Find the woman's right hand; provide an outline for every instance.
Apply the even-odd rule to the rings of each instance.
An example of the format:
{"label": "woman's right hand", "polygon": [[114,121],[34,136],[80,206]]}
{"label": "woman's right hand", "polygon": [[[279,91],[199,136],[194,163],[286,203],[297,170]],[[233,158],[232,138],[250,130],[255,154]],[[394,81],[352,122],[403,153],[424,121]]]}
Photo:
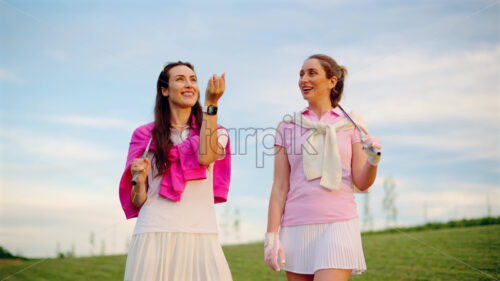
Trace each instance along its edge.
{"label": "woman's right hand", "polygon": [[219,100],[224,93],[225,89],[225,73],[224,73],[220,76],[219,76],[215,74],[209,79],[206,90],[205,97],[205,105],[217,105],[218,100]]}
{"label": "woman's right hand", "polygon": [[140,172],[139,177],[137,181],[138,184],[142,184],[145,183],[150,167],[150,160],[147,158],[136,158],[132,161],[130,170],[133,176],[135,172]]}
{"label": "woman's right hand", "polygon": [[265,261],[273,270],[277,271],[281,271],[280,267],[278,263],[278,257],[282,266],[285,264],[285,257],[284,250],[279,240],[279,236],[278,232],[267,232],[265,236],[265,243],[264,247],[265,255]]}

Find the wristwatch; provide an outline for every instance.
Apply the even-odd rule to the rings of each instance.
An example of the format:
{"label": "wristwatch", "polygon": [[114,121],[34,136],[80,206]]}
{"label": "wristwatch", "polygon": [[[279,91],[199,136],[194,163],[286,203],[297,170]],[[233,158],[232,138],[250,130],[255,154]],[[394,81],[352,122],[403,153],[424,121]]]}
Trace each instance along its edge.
{"label": "wristwatch", "polygon": [[202,106],[202,111],[204,112],[208,115],[216,115],[217,113],[218,107],[216,106],[210,105],[208,106]]}

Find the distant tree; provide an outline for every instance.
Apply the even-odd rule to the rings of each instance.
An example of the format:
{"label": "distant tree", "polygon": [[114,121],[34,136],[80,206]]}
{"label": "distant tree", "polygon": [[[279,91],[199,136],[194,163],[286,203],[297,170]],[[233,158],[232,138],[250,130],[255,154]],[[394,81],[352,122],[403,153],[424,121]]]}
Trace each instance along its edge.
{"label": "distant tree", "polygon": [[15,259],[16,257],[7,250],[0,246],[0,258],[5,259]]}
{"label": "distant tree", "polygon": [[61,247],[60,242],[57,242],[56,247],[56,257],[59,258],[64,258],[65,256],[63,252],[61,251]]}
{"label": "distant tree", "polygon": [[90,256],[93,256],[94,255],[95,241],[95,236],[94,232],[91,232],[90,235]]}
{"label": "distant tree", "polygon": [[427,223],[428,221],[428,216],[427,203],[425,202],[423,206],[423,217],[424,223]]}
{"label": "distant tree", "polygon": [[384,185],[385,196],[383,200],[383,209],[386,214],[386,227],[390,227],[391,224],[395,226],[397,225],[397,211],[396,207],[395,202],[396,197],[395,190],[396,185],[394,179],[391,177],[387,177],[384,181],[383,187]]}
{"label": "distant tree", "polygon": [[223,235],[226,241],[228,240],[230,235],[231,217],[231,207],[227,204],[222,215],[222,221],[221,226]]}
{"label": "distant tree", "polygon": [[492,216],[491,205],[490,198],[488,194],[486,196],[487,213],[487,217],[491,217]]}
{"label": "distant tree", "polygon": [[105,241],[103,238],[101,241],[101,255],[104,256],[106,252],[106,248]]}
{"label": "distant tree", "polygon": [[66,254],[66,257],[69,258],[74,258],[76,254],[75,255],[76,249],[75,243],[72,243],[71,248]]}
{"label": "distant tree", "polygon": [[112,227],[112,247],[111,251],[113,254],[116,250],[116,225],[115,223]]}
{"label": "distant tree", "polygon": [[233,224],[235,236],[236,242],[239,242],[240,240],[240,212],[238,208],[235,208],[234,215],[234,220]]}
{"label": "distant tree", "polygon": [[[0,259],[15,259],[28,260],[28,258],[22,256],[22,253],[17,253],[14,255],[11,253],[6,249],[1,246],[0,247]],[[2,280],[4,280],[3,278]]]}
{"label": "distant tree", "polygon": [[369,200],[370,196],[369,193],[365,193],[367,194],[364,194],[363,216],[363,226],[364,230],[372,231],[373,229],[373,218],[371,213]]}

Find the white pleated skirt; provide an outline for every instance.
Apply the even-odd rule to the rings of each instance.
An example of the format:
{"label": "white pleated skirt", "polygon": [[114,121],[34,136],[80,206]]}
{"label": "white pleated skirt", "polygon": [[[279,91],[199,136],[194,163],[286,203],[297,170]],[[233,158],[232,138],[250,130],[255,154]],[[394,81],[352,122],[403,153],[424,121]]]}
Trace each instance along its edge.
{"label": "white pleated skirt", "polygon": [[362,245],[358,218],[352,220],[330,223],[293,226],[285,226],[280,228],[280,240],[284,248],[286,263],[281,269],[300,274],[312,274],[321,269],[352,269],[352,275],[358,275],[367,270]]}
{"label": "white pleated skirt", "polygon": [[219,242],[217,234],[170,232],[147,232],[133,235],[131,242],[126,264],[124,281],[232,281],[230,270]]}

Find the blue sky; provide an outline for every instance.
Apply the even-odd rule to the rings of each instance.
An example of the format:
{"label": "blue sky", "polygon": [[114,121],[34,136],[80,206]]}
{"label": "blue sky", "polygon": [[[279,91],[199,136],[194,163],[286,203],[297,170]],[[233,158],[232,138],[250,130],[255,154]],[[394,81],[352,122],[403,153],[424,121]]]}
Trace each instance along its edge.
{"label": "blue sky", "polygon": [[[233,155],[233,169],[229,204],[217,206],[222,242],[229,243],[262,240],[266,225],[268,197],[272,183],[272,157],[264,155],[270,151],[267,138],[284,115],[306,107],[297,86],[299,70],[304,59],[315,53],[327,53],[349,70],[343,102],[344,108],[357,110],[364,118],[371,132],[383,142],[383,155],[378,177],[369,197],[375,228],[385,227],[385,216],[382,210],[383,180],[389,177],[395,179],[399,226],[424,223],[424,207],[429,221],[486,216],[489,203],[492,215],[500,215],[499,82],[500,42],[499,1],[212,1],[208,3],[193,1],[171,3],[152,1],[0,1],[0,244],[13,252],[31,256],[53,256],[58,243],[64,252],[74,244],[78,255],[99,252],[104,241],[106,253],[123,253],[134,223],[125,219],[119,204],[117,190],[133,128],[152,120],[156,79],[165,61],[188,60],[195,65],[202,93],[210,74],[226,72],[227,90],[220,102],[219,122],[232,130],[232,145],[237,144],[236,129],[257,128],[257,136],[248,138],[247,153]],[[227,226],[238,209],[242,226],[238,236]],[[361,222],[365,195],[356,195]],[[97,247],[89,248],[89,234],[96,233]],[[264,168],[255,167],[263,158]],[[242,137],[253,132],[240,131]]]}

